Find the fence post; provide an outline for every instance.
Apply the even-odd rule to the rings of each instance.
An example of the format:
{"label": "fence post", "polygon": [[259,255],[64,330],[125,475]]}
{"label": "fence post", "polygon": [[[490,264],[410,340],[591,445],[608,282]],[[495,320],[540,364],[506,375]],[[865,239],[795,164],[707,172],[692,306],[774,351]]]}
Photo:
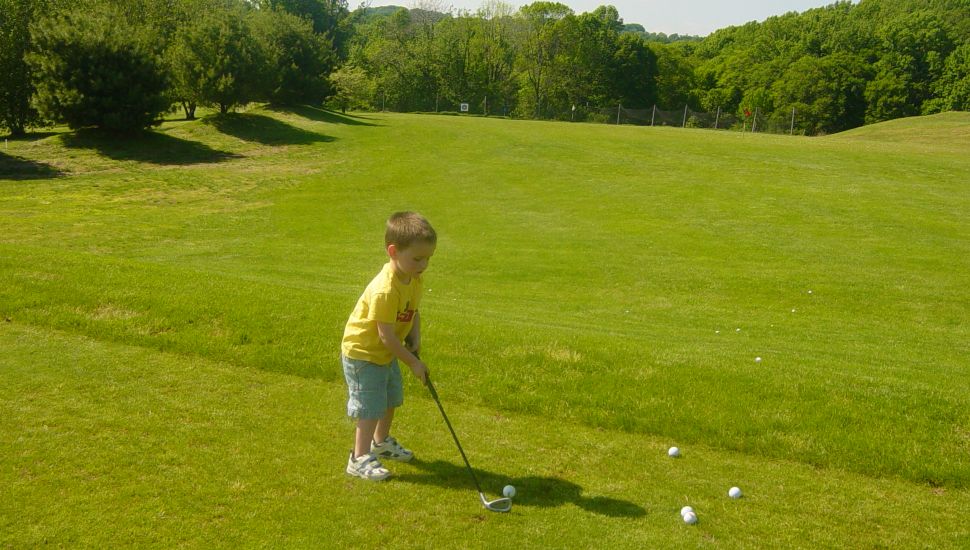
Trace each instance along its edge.
{"label": "fence post", "polygon": [[653,107],[653,109],[651,121],[651,127],[655,126],[654,125],[655,118],[656,112],[656,103]]}
{"label": "fence post", "polygon": [[620,123],[621,107],[622,109],[621,104],[618,104],[617,121],[617,125],[621,124]]}
{"label": "fence post", "polygon": [[714,128],[715,130],[718,129],[719,119],[720,112],[721,110],[720,105],[717,110]]}
{"label": "fence post", "polygon": [[754,114],[754,118],[753,119],[751,132],[754,133],[756,132],[756,126],[758,117],[759,109],[757,106]]}
{"label": "fence post", "polygon": [[795,119],[796,110],[793,106],[792,113],[790,135],[793,135]]}
{"label": "fence post", "polygon": [[685,105],[684,115],[683,117],[682,128],[685,128],[686,126],[687,110],[688,112],[688,105]]}

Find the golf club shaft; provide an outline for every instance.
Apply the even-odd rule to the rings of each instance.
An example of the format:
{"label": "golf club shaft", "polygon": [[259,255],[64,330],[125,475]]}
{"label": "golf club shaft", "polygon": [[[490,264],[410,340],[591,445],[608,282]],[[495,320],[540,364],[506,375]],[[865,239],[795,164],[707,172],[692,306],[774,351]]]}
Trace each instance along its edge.
{"label": "golf club shaft", "polygon": [[426,378],[427,385],[432,396],[439,409],[454,440],[479,493],[483,493],[479,482],[454,430],[442,406],[436,390],[428,374]]}

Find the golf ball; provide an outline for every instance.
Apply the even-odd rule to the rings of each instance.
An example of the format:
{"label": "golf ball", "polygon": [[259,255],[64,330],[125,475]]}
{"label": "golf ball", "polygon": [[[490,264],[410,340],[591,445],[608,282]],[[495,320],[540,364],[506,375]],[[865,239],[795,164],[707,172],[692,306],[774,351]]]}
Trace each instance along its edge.
{"label": "golf ball", "polygon": [[690,506],[684,506],[681,510],[680,512],[682,516],[684,516],[689,513],[693,514],[694,513],[694,509]]}
{"label": "golf ball", "polygon": [[674,446],[675,447],[671,447],[668,451],[668,455],[675,458],[679,457],[681,453],[678,447]]}
{"label": "golf ball", "polygon": [[685,523],[692,525],[697,523],[698,519],[697,515],[693,512],[689,512],[683,515],[683,519]]}
{"label": "golf ball", "polygon": [[755,360],[755,362],[760,363],[762,360],[762,358],[760,357],[756,357]]}
{"label": "golf ball", "polygon": [[503,489],[503,496],[507,498],[511,498],[515,496],[516,492],[516,490],[514,486],[510,485],[506,485]]}
{"label": "golf ball", "polygon": [[741,498],[742,494],[741,489],[737,487],[733,487],[729,490],[728,494],[732,499],[736,499]]}

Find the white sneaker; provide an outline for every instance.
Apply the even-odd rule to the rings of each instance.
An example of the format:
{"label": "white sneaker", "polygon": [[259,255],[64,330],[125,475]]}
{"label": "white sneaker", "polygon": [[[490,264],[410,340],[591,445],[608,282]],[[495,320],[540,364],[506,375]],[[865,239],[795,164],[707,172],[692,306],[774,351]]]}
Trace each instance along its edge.
{"label": "white sneaker", "polygon": [[413,452],[405,448],[398,443],[395,438],[388,436],[383,442],[379,444],[371,442],[371,454],[379,458],[393,460],[403,462],[410,462],[414,457]]}
{"label": "white sneaker", "polygon": [[390,476],[391,472],[384,468],[383,466],[373,453],[369,453],[355,459],[353,456],[353,451],[351,451],[346,469],[346,473],[363,479],[375,481],[383,480]]}

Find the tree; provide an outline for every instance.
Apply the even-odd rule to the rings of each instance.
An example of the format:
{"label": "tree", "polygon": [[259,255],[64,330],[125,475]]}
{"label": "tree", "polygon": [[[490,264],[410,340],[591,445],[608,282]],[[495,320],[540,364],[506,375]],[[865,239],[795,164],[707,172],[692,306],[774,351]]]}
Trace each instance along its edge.
{"label": "tree", "polygon": [[655,43],[649,44],[650,49],[655,53],[657,61],[657,78],[656,87],[657,105],[665,109],[678,108],[685,105],[692,104],[697,108],[697,101],[694,95],[697,86],[696,77],[697,73],[692,58],[686,53],[685,46],[686,42],[678,42],[667,45]]}
{"label": "tree", "polygon": [[420,107],[427,108],[428,98],[423,87],[426,83],[420,78],[417,58],[414,54],[415,28],[411,18],[411,12],[403,7],[389,15],[375,18],[365,24],[359,29],[350,53],[348,63],[363,69],[372,77],[381,96],[380,107],[389,106],[394,109],[403,110],[412,110]]}
{"label": "tree", "polygon": [[561,44],[558,57],[553,66],[554,86],[550,91],[550,99],[558,111],[562,113],[569,111],[572,105],[588,103],[595,105],[615,104],[618,99],[614,83],[615,56],[619,32],[623,23],[614,7],[608,5],[578,16],[570,15],[555,23]]}
{"label": "tree", "polygon": [[174,91],[177,100],[182,102],[188,118],[192,117],[196,104],[217,105],[223,115],[236,106],[266,97],[266,80],[268,76],[265,49],[255,36],[246,8],[236,5],[228,5],[208,10],[193,21],[177,31],[167,54],[174,84]]}
{"label": "tree", "polygon": [[[454,30],[449,36],[443,36],[441,32],[443,26],[454,21],[450,13],[450,9],[444,0],[416,0],[410,12],[411,40],[409,40],[414,98],[422,110],[437,110],[438,98],[445,92],[451,92],[458,100],[464,89],[466,80],[464,69],[467,53],[467,41],[463,28],[450,25]],[[443,40],[448,40],[455,51],[445,47],[439,47]],[[449,90],[443,90],[442,84],[450,84]],[[450,75],[451,80],[446,81]]]}
{"label": "tree", "polygon": [[267,67],[267,78],[265,84],[266,97],[273,102],[286,105],[293,105],[302,103],[319,104],[331,93],[328,78],[336,61],[336,56],[329,38],[324,35],[314,33],[311,23],[294,15],[278,10],[263,10],[255,14],[255,26],[264,44]]}
{"label": "tree", "polygon": [[46,18],[33,27],[32,36],[36,51],[28,55],[28,62],[36,78],[35,104],[41,116],[53,120],[66,122],[71,128],[93,127],[122,132],[143,129],[155,124],[170,103],[167,95],[168,83],[161,58],[152,37],[145,29],[134,26],[109,6],[98,6],[90,10],[71,12]]}
{"label": "tree", "polygon": [[540,119],[543,105],[548,97],[554,66],[563,44],[556,25],[557,21],[573,14],[570,8],[560,3],[552,2],[535,2],[520,8],[521,22],[518,47],[520,54],[519,65],[525,90],[524,94],[527,104],[532,107],[533,116]]}
{"label": "tree", "polygon": [[933,83],[942,76],[944,61],[954,47],[944,25],[937,15],[927,10],[919,10],[892,17],[875,32],[881,43],[881,55],[876,64],[876,76],[866,93],[869,107],[866,117],[868,123],[900,117],[921,114],[923,103],[933,98]]}
{"label": "tree", "polygon": [[0,127],[7,127],[14,136],[24,136],[27,127],[40,122],[39,114],[31,104],[31,98],[35,90],[35,79],[27,60],[27,53],[32,47],[30,31],[30,24],[49,8],[48,2],[41,0],[0,0],[0,74],[4,75],[3,84],[0,88]]}
{"label": "tree", "polygon": [[471,86],[476,89],[494,105],[502,104],[506,110],[513,104],[516,93],[516,83],[513,79],[516,55],[516,49],[514,43],[514,21],[512,17],[515,10],[511,5],[495,0],[491,0],[482,5],[477,14],[479,24],[470,44],[470,74]]}
{"label": "tree", "polygon": [[375,83],[362,68],[351,65],[345,65],[332,73],[330,78],[335,92],[330,102],[345,112],[349,109],[366,109],[371,107],[375,91]]}
{"label": "tree", "polygon": [[614,87],[615,98],[625,105],[636,107],[649,107],[655,105],[657,101],[657,58],[655,54],[640,38],[633,34],[626,33],[619,36],[616,50],[613,56],[612,80]]}
{"label": "tree", "polygon": [[310,21],[314,32],[330,40],[331,45],[342,57],[346,58],[348,42],[352,33],[347,0],[252,0],[263,9],[268,11],[281,10]]}
{"label": "tree", "polygon": [[795,62],[781,78],[772,86],[773,102],[779,109],[774,118],[779,122],[788,122],[793,107],[797,114],[797,128],[807,134],[832,133],[861,125],[864,121],[865,109],[864,96],[865,82],[855,75],[859,60],[848,54],[839,54],[820,58],[807,55]]}
{"label": "tree", "polygon": [[433,44],[432,63],[429,67],[437,81],[434,90],[455,104],[465,101],[480,104],[485,100],[480,91],[472,91],[471,84],[472,42],[476,32],[475,20],[467,17],[453,18],[449,17],[439,22],[435,37],[431,42]]}
{"label": "tree", "polygon": [[970,41],[955,49],[946,60],[942,76],[936,84],[937,98],[934,111],[958,110],[963,111],[970,111]]}
{"label": "tree", "polygon": [[876,64],[877,73],[866,85],[865,96],[867,107],[865,117],[865,123],[874,123],[901,117],[916,115],[919,111],[919,105],[912,102],[912,96],[916,87],[912,81],[912,75],[899,67],[908,64],[904,61],[893,61],[893,56],[886,56]]}

